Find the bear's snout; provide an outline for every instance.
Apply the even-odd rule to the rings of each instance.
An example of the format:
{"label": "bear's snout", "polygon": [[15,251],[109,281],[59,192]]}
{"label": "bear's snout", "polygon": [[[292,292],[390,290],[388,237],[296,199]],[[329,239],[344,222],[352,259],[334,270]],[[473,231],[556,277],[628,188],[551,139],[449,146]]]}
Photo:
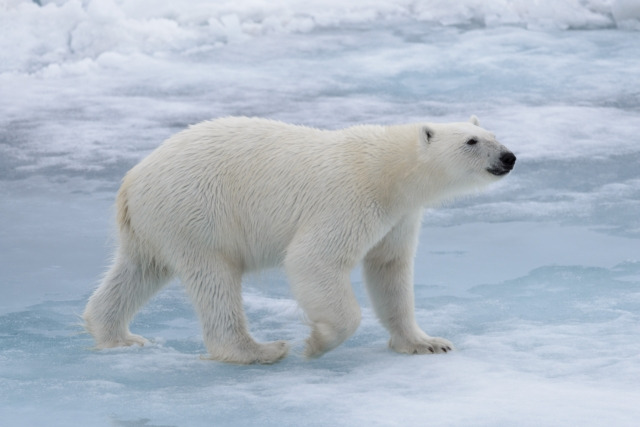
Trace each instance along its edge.
{"label": "bear's snout", "polygon": [[508,174],[513,168],[516,161],[516,157],[511,151],[505,151],[500,154],[499,160],[499,164],[495,164],[490,168],[486,170],[496,176],[500,176]]}
{"label": "bear's snout", "polygon": [[510,152],[503,152],[500,156],[499,158],[502,163],[504,168],[510,170],[512,170],[516,161],[516,157],[513,153],[509,151]]}

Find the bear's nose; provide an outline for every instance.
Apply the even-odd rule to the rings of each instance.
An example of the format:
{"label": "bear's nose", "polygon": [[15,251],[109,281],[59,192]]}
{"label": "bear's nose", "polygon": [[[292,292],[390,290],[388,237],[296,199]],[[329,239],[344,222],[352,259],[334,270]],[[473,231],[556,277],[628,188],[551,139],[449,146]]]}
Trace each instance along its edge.
{"label": "bear's nose", "polygon": [[511,152],[505,152],[501,154],[499,158],[505,167],[512,169],[516,161],[516,156]]}

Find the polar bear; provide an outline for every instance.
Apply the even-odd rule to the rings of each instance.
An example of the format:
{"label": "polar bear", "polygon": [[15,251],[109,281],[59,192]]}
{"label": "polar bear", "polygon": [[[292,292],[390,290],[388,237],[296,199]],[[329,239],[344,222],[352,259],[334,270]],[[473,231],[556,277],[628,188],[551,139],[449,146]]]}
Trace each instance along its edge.
{"label": "polar bear", "polygon": [[389,346],[397,352],[415,354],[447,352],[453,348],[451,342],[425,334],[414,318],[413,266],[423,209],[460,195],[473,192],[499,179],[513,168],[516,158],[472,117],[469,122],[440,124],[430,123],[389,126],[361,125],[333,132],[256,118],[232,117],[202,122],[174,135],[126,174],[116,199],[119,245],[114,263],[89,300],[83,317],[99,348],[145,344],[145,338],[131,333],[128,325],[139,308],[175,275],[184,283],[202,325],[204,342],[211,359],[242,364],[276,362],[288,354],[287,342],[257,343],[248,332],[242,301],[241,282],[244,273],[274,266],[283,266],[293,294],[308,318],[312,330],[305,347],[306,357],[318,357],[342,343],[356,330],[362,317],[349,280],[351,270],[362,261],[367,290],[377,317],[390,333]]}

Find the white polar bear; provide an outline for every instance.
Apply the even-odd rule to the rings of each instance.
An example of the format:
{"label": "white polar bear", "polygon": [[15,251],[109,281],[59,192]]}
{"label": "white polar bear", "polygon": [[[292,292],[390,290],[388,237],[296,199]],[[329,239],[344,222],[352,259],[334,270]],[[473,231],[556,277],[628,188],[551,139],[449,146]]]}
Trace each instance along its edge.
{"label": "white polar bear", "polygon": [[423,209],[449,198],[475,191],[511,171],[516,157],[479,125],[474,115],[468,123],[359,126],[337,131],[327,131],[253,118],[224,118],[197,124],[173,136],[126,174],[117,197],[117,215],[120,245],[113,265],[89,300],[83,317],[99,348],[146,343],[144,338],[130,333],[128,325],[139,308],[175,275],[180,278],[192,300],[203,327],[204,342],[212,359],[237,363],[274,363],[288,353],[287,342],[256,343],[248,331],[241,297],[241,280],[244,272],[283,265],[294,295],[311,323],[311,334],[306,343],[305,356],[317,357],[339,345],[357,329],[362,315],[349,281],[350,271],[362,260],[368,292],[375,312],[390,334],[390,347],[399,352],[413,354],[448,352],[453,346],[448,340],[427,336],[414,319],[413,264]]}

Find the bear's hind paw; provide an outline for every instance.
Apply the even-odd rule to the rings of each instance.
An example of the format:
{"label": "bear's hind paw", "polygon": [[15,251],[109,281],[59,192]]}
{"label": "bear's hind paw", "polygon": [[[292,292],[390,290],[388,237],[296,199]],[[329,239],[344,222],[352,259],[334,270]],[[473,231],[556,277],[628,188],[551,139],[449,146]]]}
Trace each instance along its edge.
{"label": "bear's hind paw", "polygon": [[114,339],[102,341],[97,344],[96,348],[101,349],[113,348],[120,347],[127,347],[135,345],[144,346],[150,343],[147,339],[139,335],[133,334],[127,334],[125,337],[121,338]]}
{"label": "bear's hind paw", "polygon": [[277,362],[284,358],[288,354],[289,348],[289,344],[285,341],[276,341],[274,342],[266,343],[260,345],[260,350],[256,355],[255,360],[249,363],[268,364],[272,364]]}
{"label": "bear's hind paw", "polygon": [[272,364],[277,362],[284,358],[288,354],[289,348],[289,344],[285,341],[273,341],[275,342],[261,343],[252,342],[248,348],[244,346],[238,347],[232,350],[227,349],[225,352],[216,351],[220,346],[214,347],[216,350],[209,351],[209,357],[200,357],[204,360],[215,360],[225,362],[245,365],[252,364]]}

